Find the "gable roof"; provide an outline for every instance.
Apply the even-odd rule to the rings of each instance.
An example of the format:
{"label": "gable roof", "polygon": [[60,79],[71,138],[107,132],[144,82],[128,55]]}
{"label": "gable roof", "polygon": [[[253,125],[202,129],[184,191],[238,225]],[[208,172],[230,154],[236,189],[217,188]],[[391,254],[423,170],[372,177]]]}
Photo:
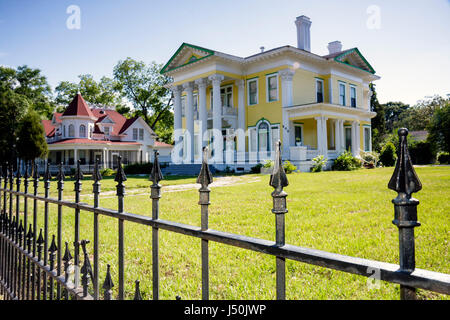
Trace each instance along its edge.
{"label": "gable roof", "polygon": [[212,50],[190,44],[186,43],[183,43],[162,69],[160,73],[163,74],[167,72],[198,61],[202,60],[211,56],[215,55],[215,52]]}
{"label": "gable roof", "polygon": [[339,63],[342,63],[374,74],[376,73],[374,69],[364,57],[361,53],[357,47],[345,50],[324,56],[322,57],[328,60],[333,60]]}
{"label": "gable roof", "polygon": [[91,118],[96,118],[90,109],[85,101],[82,97],[80,93],[77,93],[77,94],[62,115],[62,117],[67,116],[87,116]]}

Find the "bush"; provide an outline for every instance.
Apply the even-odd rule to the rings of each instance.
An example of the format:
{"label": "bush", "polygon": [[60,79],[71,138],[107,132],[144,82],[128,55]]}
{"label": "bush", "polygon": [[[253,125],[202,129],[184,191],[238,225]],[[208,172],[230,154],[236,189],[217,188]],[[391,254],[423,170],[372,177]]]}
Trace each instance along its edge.
{"label": "bush", "polygon": [[100,173],[102,177],[107,177],[114,176],[116,173],[116,171],[112,169],[109,168],[105,168],[100,170]]}
{"label": "bush", "polygon": [[379,154],[375,152],[362,152],[362,162],[364,167],[370,169],[377,167],[377,166],[379,159]]}
{"label": "bush", "polygon": [[436,160],[436,152],[433,147],[432,144],[426,141],[420,141],[415,143],[414,143],[409,146],[409,151],[413,164],[421,164],[421,165],[434,163]]}
{"label": "bush", "polygon": [[382,149],[379,159],[383,166],[387,167],[391,167],[394,166],[397,158],[396,152],[396,148],[392,142],[388,142]]}
{"label": "bush", "polygon": [[297,169],[298,168],[289,161],[285,161],[283,165],[284,169],[286,174],[290,174],[296,171]]}
{"label": "bush", "polygon": [[337,159],[336,158],[333,164],[332,169],[336,171],[350,171],[360,169],[362,164],[360,160],[352,155],[352,153],[348,151],[343,152]]}
{"label": "bush", "polygon": [[319,172],[323,171],[323,167],[326,165],[327,161],[327,159],[325,159],[323,155],[320,155],[313,159],[312,160],[314,163],[313,167],[311,168],[311,172]]}
{"label": "bush", "polygon": [[147,163],[139,163],[126,165],[124,166],[124,170],[125,174],[151,174],[153,164],[149,162]]}
{"label": "bush", "polygon": [[255,166],[251,168],[251,173],[256,174],[262,173],[261,172],[262,167],[263,169],[263,164],[259,164],[261,163],[258,164]]}
{"label": "bush", "polygon": [[450,160],[450,154],[448,153],[442,152],[438,154],[437,159],[440,164],[449,164]]}
{"label": "bush", "polygon": [[274,167],[274,161],[272,160],[267,160],[264,165],[263,168],[269,169]]}

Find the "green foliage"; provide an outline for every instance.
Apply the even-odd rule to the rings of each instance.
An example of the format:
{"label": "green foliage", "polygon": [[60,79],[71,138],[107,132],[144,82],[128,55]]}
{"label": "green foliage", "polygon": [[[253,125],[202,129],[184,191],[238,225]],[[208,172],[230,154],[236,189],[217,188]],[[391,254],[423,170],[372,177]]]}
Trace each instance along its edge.
{"label": "green foliage", "polygon": [[367,168],[371,169],[377,167],[378,161],[379,161],[379,157],[380,155],[376,152],[361,152],[362,162],[364,167]]}
{"label": "green foliage", "polygon": [[283,167],[285,171],[286,174],[290,174],[296,171],[297,169],[298,168],[289,161],[285,161],[283,165]]}
{"label": "green foliage", "polygon": [[380,161],[384,167],[390,167],[394,166],[397,158],[396,152],[396,148],[392,142],[391,142],[386,143],[386,144],[381,151],[380,157]]}
{"label": "green foliage", "polygon": [[443,104],[441,108],[437,109],[428,127],[429,135],[428,139],[438,150],[450,153],[450,99],[447,99]]}
{"label": "green foliage", "polygon": [[102,177],[108,177],[115,176],[116,172],[115,170],[109,168],[105,168],[100,170],[100,175],[101,173]]}
{"label": "green foliage", "polygon": [[326,165],[327,161],[327,159],[322,155],[320,155],[311,160],[314,162],[312,169],[311,167],[311,172],[322,172],[325,165]]}
{"label": "green foliage", "polygon": [[386,134],[386,124],[384,106],[380,104],[377,98],[377,94],[376,91],[375,86],[372,82],[369,86],[373,94],[372,94],[370,102],[370,106],[372,111],[378,114],[373,118],[371,122],[372,126],[372,145],[373,149],[377,151],[381,150],[381,144],[385,134]]}
{"label": "green foliage", "polygon": [[258,164],[251,168],[251,173],[256,174],[257,174],[261,173],[261,169],[263,168],[263,164],[259,163]]}
{"label": "green foliage", "polygon": [[125,165],[124,168],[124,172],[127,174],[150,174],[153,166],[153,164],[149,162],[148,163],[144,163],[140,164],[140,163]]}
{"label": "green foliage", "polygon": [[48,148],[47,143],[45,137],[45,132],[39,116],[36,111],[30,110],[23,118],[19,124],[18,129],[17,135],[18,139],[17,142],[17,146],[18,156],[22,159],[31,161],[37,158],[43,158],[47,156],[48,152]]}
{"label": "green foliage", "polygon": [[411,155],[411,161],[415,164],[423,165],[426,164],[431,164],[435,162],[436,160],[436,155],[437,153],[431,143],[426,141],[420,141],[412,144],[408,146],[410,157]]}
{"label": "green foliage", "polygon": [[441,152],[437,154],[437,159],[439,163],[440,164],[449,164],[450,162],[450,153],[446,152]]}
{"label": "green foliage", "polygon": [[347,151],[346,151],[340,155],[334,162],[332,166],[332,170],[337,171],[352,171],[361,168],[361,160],[353,156],[351,152]]}
{"label": "green foliage", "polygon": [[265,165],[264,163],[263,168],[268,169],[275,167],[274,166],[274,161],[272,160],[266,160]]}

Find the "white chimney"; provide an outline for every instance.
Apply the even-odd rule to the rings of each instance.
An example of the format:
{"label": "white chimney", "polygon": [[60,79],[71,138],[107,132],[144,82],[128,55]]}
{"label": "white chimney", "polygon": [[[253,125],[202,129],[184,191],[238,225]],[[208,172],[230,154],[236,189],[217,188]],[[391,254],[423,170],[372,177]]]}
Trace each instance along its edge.
{"label": "white chimney", "polygon": [[265,50],[265,47],[263,46],[260,47],[261,52],[262,54]]}
{"label": "white chimney", "polygon": [[301,16],[296,18],[295,25],[296,23],[297,29],[297,34],[298,48],[310,52],[311,50],[310,28],[312,23],[309,17],[303,15]]}
{"label": "white chimney", "polygon": [[334,42],[330,42],[328,45],[329,54],[332,54],[343,51],[342,50],[342,43],[339,41],[332,41]]}

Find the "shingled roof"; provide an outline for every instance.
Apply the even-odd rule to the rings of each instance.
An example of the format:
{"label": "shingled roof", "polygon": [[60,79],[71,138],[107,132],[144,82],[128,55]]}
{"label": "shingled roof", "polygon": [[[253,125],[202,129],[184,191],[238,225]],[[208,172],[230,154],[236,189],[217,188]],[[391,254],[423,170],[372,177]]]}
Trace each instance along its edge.
{"label": "shingled roof", "polygon": [[91,118],[96,118],[81,95],[82,94],[78,93],[77,94],[62,115],[62,117],[67,116],[87,116]]}

